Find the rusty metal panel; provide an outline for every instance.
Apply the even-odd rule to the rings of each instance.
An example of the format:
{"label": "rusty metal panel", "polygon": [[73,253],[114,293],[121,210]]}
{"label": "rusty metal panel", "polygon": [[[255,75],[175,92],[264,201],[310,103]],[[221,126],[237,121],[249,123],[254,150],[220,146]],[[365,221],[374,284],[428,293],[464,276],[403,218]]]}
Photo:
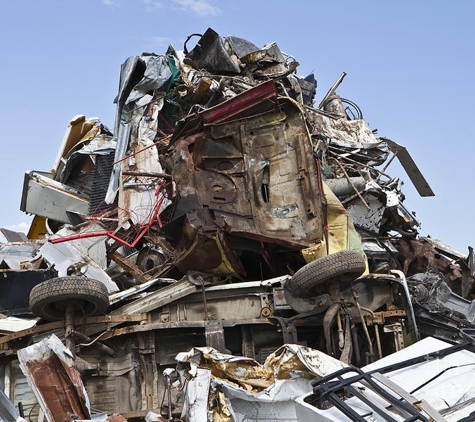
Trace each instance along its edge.
{"label": "rusty metal panel", "polygon": [[[324,219],[317,167],[312,155],[310,138],[302,111],[291,101],[282,103],[280,110],[210,127],[202,133],[179,140],[175,145],[175,165],[172,173],[182,198],[200,202],[203,207],[214,211],[217,225],[223,230],[250,238],[297,247],[307,246],[322,239]],[[191,177],[188,170],[193,164],[197,171]],[[202,226],[207,227],[206,221],[201,221]]]}
{"label": "rusty metal panel", "polygon": [[66,348],[56,336],[52,336],[38,343],[18,351],[20,366],[37,398],[44,413],[49,422],[63,422],[73,419],[90,419],[89,402],[79,373],[76,367],[70,351]]}

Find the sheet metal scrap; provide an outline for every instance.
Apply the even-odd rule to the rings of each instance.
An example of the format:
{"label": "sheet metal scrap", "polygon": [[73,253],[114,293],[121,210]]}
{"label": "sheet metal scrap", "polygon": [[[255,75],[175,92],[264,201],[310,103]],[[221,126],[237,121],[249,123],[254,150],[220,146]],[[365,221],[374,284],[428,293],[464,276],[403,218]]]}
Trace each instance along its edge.
{"label": "sheet metal scrap", "polygon": [[[260,99],[262,85],[245,92],[250,99],[239,108],[232,104],[242,104],[241,94],[221,105],[200,114],[207,122],[204,130],[188,133],[174,141],[170,156],[173,163],[172,175],[180,201],[177,205],[178,210],[173,214],[173,219],[184,218],[194,231],[203,231],[207,237],[220,236],[230,246],[224,251],[239,249],[232,244],[233,237],[224,237],[224,233],[248,239],[248,249],[259,249],[259,243],[282,245],[293,251],[319,243],[323,237],[323,207],[317,168],[313,160],[309,160],[309,135],[303,123],[303,115],[297,106],[291,101],[276,103],[274,109],[243,120],[242,113],[249,113],[249,102],[255,107],[260,107],[261,101],[257,102],[250,95],[257,89],[256,97]],[[207,267],[204,259],[202,268],[196,268],[198,260],[193,256],[194,252],[188,248],[186,262],[177,256],[180,268],[213,271],[213,263]],[[183,239],[180,233],[190,231],[182,228],[178,237],[164,226],[163,230],[169,235],[177,251],[185,249],[182,244],[193,244],[194,239]],[[251,270],[235,268],[235,272],[245,276]],[[230,112],[234,119],[241,115],[240,121],[228,122]],[[227,261],[236,262],[239,258],[233,255]],[[195,169],[193,178],[189,178],[191,168]],[[217,263],[221,260],[217,249]],[[295,178],[295,173],[300,173],[300,177]]]}
{"label": "sheet metal scrap", "polygon": [[[196,406],[174,384],[169,371],[178,353],[198,347],[211,347],[220,352],[246,356],[262,364],[280,346],[293,343],[327,352],[331,358],[361,366],[405,347],[408,341],[432,334],[462,342],[465,330],[475,326],[471,313],[475,257],[472,249],[467,257],[432,239],[419,238],[420,221],[404,206],[403,181],[388,174],[389,165],[397,156],[422,197],[434,194],[405,148],[373,132],[355,103],[336,94],[346,74],[341,74],[317,108],[314,104],[317,84],[314,75],[296,76],[298,62],[272,42],[261,48],[236,36],[220,37],[211,27],[203,34],[192,34],[179,51],[171,45],[164,55],[147,53],[126,59],[121,68],[113,132],[96,119],[78,115],[70,121],[51,172],[27,172],[20,209],[35,216],[26,240],[7,233],[12,242],[0,246],[0,271],[33,271],[30,281],[51,269],[62,280],[72,277],[77,284],[83,276],[106,285],[110,304],[106,315],[65,315],[66,320],[40,324],[0,337],[0,364],[14,372],[14,352],[54,332],[68,341],[94,406],[132,418],[179,417],[184,404],[191,418],[206,412],[207,396],[199,388],[200,382],[211,386],[211,376],[204,368],[195,380]],[[214,395],[224,421],[232,413],[224,387]],[[70,291],[58,304],[47,298],[60,314],[77,299]],[[272,380],[255,377],[244,389],[269,388]],[[24,392],[20,382],[11,386],[12,397],[21,397]],[[293,359],[285,371],[306,370]],[[13,315],[19,310],[10,302],[1,311]],[[94,300],[94,293],[80,291],[81,301]],[[24,404],[33,408],[36,402],[28,392]],[[21,291],[23,304],[28,303],[29,286]],[[440,275],[435,283],[427,274],[436,268]],[[168,393],[168,405],[158,399]]]}
{"label": "sheet metal scrap", "polygon": [[444,255],[439,251],[429,242],[425,238],[415,239],[407,237],[401,237],[395,242],[395,246],[404,258],[403,265],[403,271],[408,276],[425,273],[429,271],[436,271],[441,273],[448,284],[457,294],[461,295],[463,286],[463,267],[458,264]]}
{"label": "sheet metal scrap", "polygon": [[429,335],[452,342],[454,341],[461,342],[467,338],[467,332],[472,337],[475,324],[475,299],[469,300],[462,297],[453,291],[447,282],[443,274],[434,268],[422,273],[417,273],[408,278],[408,285],[412,292],[412,296],[418,321],[418,326],[425,336]]}
{"label": "sheet metal scrap", "polygon": [[22,349],[18,352],[18,356],[22,370],[26,376],[30,386],[37,396],[40,405],[49,422],[62,422],[73,419],[90,419],[90,406],[86,391],[75,363],[70,353],[56,336],[53,336],[27,348]]}
{"label": "sheet metal scrap", "polygon": [[[222,354],[211,348],[195,348],[187,352],[180,353],[176,358],[178,362],[177,370],[184,385],[187,402],[181,417],[191,421],[202,421],[208,411],[206,407],[200,412],[195,409],[197,398],[203,394],[206,402],[210,400],[217,404],[211,408],[214,420],[227,420],[230,416],[232,421],[259,420],[271,420],[280,421],[296,419],[295,410],[291,402],[296,397],[309,391],[310,379],[319,378],[345,367],[343,363],[315,350],[296,345],[284,345],[269,356],[262,365],[250,358]],[[211,397],[208,397],[208,389],[196,386],[196,381],[203,377],[202,372],[207,373],[211,390]],[[226,401],[220,403],[220,394],[224,394]]]}
{"label": "sheet metal scrap", "polygon": [[[128,58],[121,67],[114,137],[96,120],[78,116],[71,121],[55,166],[55,180],[72,184],[71,174],[83,174],[84,165],[107,153],[109,167],[94,164],[93,173],[101,176],[96,183],[73,184],[92,199],[87,216],[79,205],[76,212],[68,212],[67,217],[73,224],[82,223],[76,230],[78,238],[103,235],[110,238],[108,260],[120,261],[132,277],[128,285],[149,279],[139,273],[155,271],[142,263],[164,267],[164,271],[199,271],[230,278],[247,279],[272,277],[295,271],[305,263],[298,251],[310,247],[329,252],[324,184],[328,184],[345,207],[359,231],[374,238],[356,249],[366,249],[372,269],[381,267],[379,256],[373,259],[373,243],[387,250],[377,237],[390,237],[392,232],[417,234],[418,221],[404,208],[400,181],[389,177],[377,167],[387,162],[395,143],[375,136],[355,104],[338,96],[336,90],[343,78],[332,87],[319,108],[312,107],[317,85],[312,74],[303,79],[294,73],[298,63],[272,42],[260,49],[251,42],[234,36],[222,38],[210,28],[202,35],[194,34],[187,39],[183,51],[170,47],[165,55],[145,54]],[[157,244],[160,250],[159,260],[129,260],[125,248],[144,249],[141,258]],[[385,256],[390,268],[396,268],[393,250]],[[52,241],[57,242],[76,239],[72,234]],[[189,50],[188,45],[193,37],[199,38],[196,46]],[[98,147],[98,139],[105,140],[106,146]],[[54,214],[45,217],[57,219]]]}
{"label": "sheet metal scrap", "polygon": [[[180,278],[188,272],[198,273],[208,282],[236,281],[281,276],[295,272],[307,262],[345,248],[360,251],[368,260],[368,272],[385,273],[402,268],[409,276],[408,262],[423,255],[397,245],[417,241],[419,222],[403,205],[402,181],[386,175],[386,168],[401,148],[390,139],[377,137],[363,118],[358,106],[335,93],[345,75],[340,76],[317,108],[312,105],[317,86],[313,75],[303,78],[296,76],[297,62],[272,43],[258,49],[252,42],[233,36],[222,38],[210,28],[203,35],[195,34],[186,39],[183,52],[171,46],[164,55],[145,54],[128,58],[121,67],[114,135],[95,118],[89,119],[80,115],[70,121],[51,175],[52,181],[62,183],[54,189],[69,202],[70,189],[79,189],[83,198],[91,202],[87,213],[79,205],[61,216],[46,207],[34,218],[41,220],[52,244],[71,243],[84,252],[106,272],[110,273],[123,289],[148,281],[154,276]],[[444,274],[455,284],[460,278],[459,263],[454,263],[453,272]],[[408,171],[413,173],[418,169],[405,157]],[[31,189],[24,189],[24,204],[28,203]],[[198,37],[196,47],[188,49],[189,41]],[[60,229],[66,219],[75,226]]]}

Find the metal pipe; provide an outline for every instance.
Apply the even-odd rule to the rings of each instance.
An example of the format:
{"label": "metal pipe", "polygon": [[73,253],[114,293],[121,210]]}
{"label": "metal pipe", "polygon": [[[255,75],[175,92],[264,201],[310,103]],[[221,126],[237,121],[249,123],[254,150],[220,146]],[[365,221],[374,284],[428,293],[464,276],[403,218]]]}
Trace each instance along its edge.
{"label": "metal pipe", "polygon": [[205,317],[205,321],[208,321],[209,319],[207,307],[206,297],[205,290],[204,281],[202,277],[203,276],[198,275],[197,278],[200,283],[202,288],[202,292],[204,308]]}
{"label": "metal pipe", "polygon": [[366,185],[366,181],[364,177],[360,176],[356,177],[350,177],[349,180],[341,178],[331,178],[323,180],[326,185],[331,189],[334,194],[338,196],[348,195],[353,194],[356,186],[357,191],[362,191]]}
{"label": "metal pipe", "polygon": [[333,352],[331,342],[331,327],[334,319],[340,308],[340,303],[336,302],[329,307],[325,313],[323,320],[323,327],[326,344],[327,353],[331,356],[333,356]]}
{"label": "metal pipe", "polygon": [[350,326],[350,319],[349,315],[346,315],[345,320],[345,327],[344,346],[342,352],[339,359],[345,363],[350,364],[351,360],[352,346],[352,338]]}
{"label": "metal pipe", "polygon": [[383,358],[382,357],[382,349],[380,340],[379,325],[375,323],[374,326],[376,341],[377,348],[378,352],[379,359]]}
{"label": "metal pipe", "polygon": [[381,175],[385,176],[386,177],[390,180],[392,180],[392,178],[388,175],[383,172],[384,171],[379,170],[373,166],[365,164],[362,163],[352,159],[343,155],[340,155],[336,153],[333,153],[334,156],[338,155],[339,159],[347,161],[361,167],[370,169],[377,172]]}
{"label": "metal pipe", "polygon": [[359,304],[358,299],[354,290],[355,289],[351,289],[354,297],[356,306],[358,311],[365,334],[367,338],[369,351],[369,356],[370,362],[367,363],[371,363],[374,356],[374,351],[371,339],[366,322],[363,315],[363,312]]}
{"label": "metal pipe", "polygon": [[153,178],[161,178],[172,179],[172,176],[168,174],[164,173],[152,173],[148,172],[128,171],[123,171],[121,175],[128,176],[146,177]]}
{"label": "metal pipe", "polygon": [[78,338],[85,342],[89,342],[87,343],[82,343],[78,345],[81,346],[86,347],[96,343],[96,347],[103,352],[112,357],[116,356],[116,351],[112,348],[99,341],[98,341],[100,337],[108,333],[107,331],[104,332],[93,340],[89,337],[77,331],[73,330],[72,333],[73,336]]}
{"label": "metal pipe", "polygon": [[400,284],[403,286],[405,295],[406,295],[407,307],[409,310],[408,315],[411,321],[412,329],[413,327],[415,337],[416,337],[415,341],[420,341],[420,335],[418,329],[414,310],[412,304],[411,296],[409,290],[405,275],[402,271],[398,270],[391,270],[391,273],[398,275],[400,279]]}
{"label": "metal pipe", "polygon": [[342,326],[341,316],[339,312],[337,314],[338,338],[338,345],[340,350],[344,348],[345,342],[344,335],[343,331]]}
{"label": "metal pipe", "polygon": [[[383,175],[384,173],[392,162],[396,157],[397,155],[397,150],[395,153],[394,151],[392,157],[388,160],[385,166],[383,167],[382,171]],[[379,174],[376,179],[376,181],[379,181],[381,174]]]}
{"label": "metal pipe", "polygon": [[171,421],[172,419],[172,403],[171,388],[172,388],[170,376],[168,374],[167,377],[167,390],[168,408],[168,416]]}
{"label": "metal pipe", "polygon": [[343,172],[346,178],[354,190],[356,194],[360,199],[367,210],[371,209],[361,194],[353,183],[343,166],[337,158],[336,161],[339,166]]}
{"label": "metal pipe", "polygon": [[358,335],[355,323],[351,323],[351,329],[352,339],[354,347],[353,346],[354,353],[355,363],[357,366],[361,366],[361,357],[359,348]]}
{"label": "metal pipe", "polygon": [[342,73],[340,76],[329,90],[320,103],[318,107],[318,109],[321,109],[330,96],[335,92],[338,87],[342,82],[345,76],[347,75],[346,72],[342,72]]}
{"label": "metal pipe", "polygon": [[74,335],[73,335],[75,327],[74,322],[74,305],[71,303],[67,303],[65,311],[65,340],[66,346],[71,352],[74,358],[76,356],[75,345]]}

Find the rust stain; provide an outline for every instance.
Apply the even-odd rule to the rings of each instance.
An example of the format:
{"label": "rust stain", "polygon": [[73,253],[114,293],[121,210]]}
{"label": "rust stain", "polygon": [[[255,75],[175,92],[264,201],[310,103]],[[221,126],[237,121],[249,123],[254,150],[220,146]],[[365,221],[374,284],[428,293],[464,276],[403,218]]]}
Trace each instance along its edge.
{"label": "rust stain", "polygon": [[46,404],[50,413],[53,422],[63,422],[75,419],[90,419],[91,416],[86,406],[86,399],[82,390],[82,381],[79,373],[76,369],[64,366],[56,354],[52,354],[51,356],[41,362],[37,361],[31,361],[27,363],[32,377]]}

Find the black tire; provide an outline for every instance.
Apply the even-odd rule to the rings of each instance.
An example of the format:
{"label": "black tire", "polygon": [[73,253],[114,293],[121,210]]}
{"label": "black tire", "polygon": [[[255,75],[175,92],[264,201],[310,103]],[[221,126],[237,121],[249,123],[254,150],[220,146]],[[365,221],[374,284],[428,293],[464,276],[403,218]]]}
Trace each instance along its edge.
{"label": "black tire", "polygon": [[366,262],[362,255],[356,251],[348,250],[344,250],[323,257],[311,262],[300,268],[286,284],[286,286],[294,296],[304,298],[312,297],[326,292],[326,286],[333,282],[339,282],[342,289],[344,289],[346,284],[355,280],[363,274],[366,268]]}
{"label": "black tire", "polygon": [[105,285],[99,281],[81,276],[69,276],[67,277],[58,277],[43,282],[35,286],[30,292],[29,301],[30,308],[33,314],[46,320],[54,321],[64,319],[67,305],[72,305],[75,315],[80,316],[92,316],[104,314],[109,305],[109,296],[108,291]]}

